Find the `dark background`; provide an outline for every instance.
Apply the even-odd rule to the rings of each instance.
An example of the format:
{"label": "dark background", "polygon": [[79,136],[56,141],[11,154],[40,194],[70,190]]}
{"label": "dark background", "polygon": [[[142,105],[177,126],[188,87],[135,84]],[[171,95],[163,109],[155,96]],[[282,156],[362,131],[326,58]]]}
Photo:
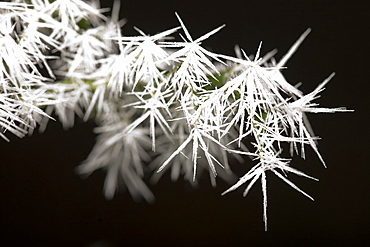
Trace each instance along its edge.
{"label": "dark background", "polygon": [[[365,246],[370,232],[369,193],[369,118],[369,19],[368,8],[360,1],[318,1],[314,0],[276,1],[255,0],[207,1],[123,0],[121,15],[129,21],[123,29],[125,35],[135,35],[134,25],[150,35],[179,25],[173,12],[178,11],[194,39],[222,24],[228,25],[204,43],[205,47],[215,52],[233,55],[234,44],[238,44],[249,54],[255,53],[259,42],[263,41],[262,54],[278,47],[277,59],[281,58],[293,43],[309,26],[313,31],[287,65],[286,77],[292,83],[303,82],[301,89],[307,93],[313,89],[333,71],[337,74],[317,101],[320,105],[330,107],[345,106],[356,111],[349,113],[310,115],[310,119],[317,135],[323,138],[319,143],[319,148],[328,166],[327,170],[323,167],[313,152],[309,151],[305,162],[296,157],[291,165],[320,179],[320,183],[289,175],[296,184],[316,199],[312,202],[270,174],[268,176],[268,232],[264,232],[262,217],[262,197],[258,182],[247,197],[243,199],[241,190],[221,197],[228,185],[220,181],[217,188],[212,188],[207,178],[202,180],[198,189],[193,190],[183,181],[171,183],[167,173],[158,185],[150,187],[156,196],[156,204],[134,203],[129,194],[119,194],[111,201],[106,201],[102,194],[104,175],[100,170],[84,181],[74,173],[74,168],[87,157],[94,143],[93,123],[77,122],[75,128],[64,132],[59,122],[51,123],[44,134],[37,133],[21,140],[12,137],[10,143],[0,140],[0,246]],[[105,6],[109,6],[111,1],[103,1]]]}

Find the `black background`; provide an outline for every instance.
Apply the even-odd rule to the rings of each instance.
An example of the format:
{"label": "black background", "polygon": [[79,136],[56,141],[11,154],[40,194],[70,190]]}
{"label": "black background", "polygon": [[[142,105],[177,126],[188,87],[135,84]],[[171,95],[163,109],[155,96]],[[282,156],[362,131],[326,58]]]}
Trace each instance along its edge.
{"label": "black background", "polygon": [[[101,193],[105,173],[98,171],[84,181],[74,173],[74,167],[86,158],[94,143],[93,123],[77,122],[75,128],[65,132],[58,122],[51,123],[44,134],[38,133],[20,140],[12,136],[10,143],[0,141],[0,246],[364,246],[369,243],[367,236],[370,232],[369,195],[369,119],[369,34],[368,8],[360,1],[287,1],[245,0],[223,1],[197,1],[131,0],[122,2],[121,17],[127,18],[128,22],[123,29],[124,35],[137,35],[132,26],[136,26],[150,35],[179,25],[173,12],[178,12],[194,39],[224,23],[225,28],[204,43],[205,47],[217,53],[233,55],[234,44],[239,44],[249,55],[256,52],[259,42],[263,41],[262,54],[278,47],[278,59],[288,50],[290,46],[309,26],[313,31],[287,65],[286,77],[291,83],[304,82],[301,88],[306,94],[334,71],[336,75],[316,102],[329,107],[345,106],[356,111],[349,113],[310,115],[310,119],[317,135],[323,138],[319,143],[319,148],[328,166],[327,170],[322,166],[313,152],[309,151],[305,162],[296,157],[291,165],[320,179],[316,182],[289,175],[290,179],[316,199],[312,202],[270,174],[268,176],[268,232],[264,232],[262,217],[262,197],[258,182],[246,199],[240,190],[222,197],[220,193],[229,187],[220,180],[217,188],[212,188],[207,178],[202,180],[198,189],[193,190],[181,180],[176,183],[169,182],[168,174],[155,186],[150,187],[157,198],[153,205],[133,202],[129,194],[119,194],[111,201],[107,201]],[[110,1],[103,1],[104,6],[110,6]]]}

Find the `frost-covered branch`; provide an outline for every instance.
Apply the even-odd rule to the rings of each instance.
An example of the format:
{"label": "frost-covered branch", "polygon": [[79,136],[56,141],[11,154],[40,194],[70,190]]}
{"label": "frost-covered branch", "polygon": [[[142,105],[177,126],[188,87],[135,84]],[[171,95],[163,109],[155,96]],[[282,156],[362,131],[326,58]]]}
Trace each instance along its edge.
{"label": "frost-covered branch", "polygon": [[[305,145],[311,146],[325,166],[317,145],[317,139],[307,117],[307,113],[323,113],[346,112],[346,108],[332,108],[320,107],[314,101],[332,78],[332,74],[310,93],[305,94],[286,80],[282,74],[283,67],[298,48],[310,31],[305,31],[283,58],[277,63],[273,57],[276,51],[261,56],[261,43],[254,56],[248,55],[237,46],[235,57],[211,52],[202,47],[202,42],[216,35],[224,26],[217,27],[194,40],[178,13],[176,17],[180,25],[150,36],[137,27],[138,36],[122,36],[121,29],[123,22],[118,19],[119,1],[115,1],[113,17],[106,17],[96,1],[66,0],[17,0],[0,4],[0,136],[7,141],[6,131],[22,138],[40,125],[43,131],[52,115],[60,121],[66,129],[73,127],[76,115],[86,121],[90,119],[96,122],[97,141],[89,156],[77,169],[78,174],[88,175],[99,169],[105,170],[107,174],[104,186],[104,194],[110,200],[120,188],[127,188],[135,200],[143,198],[149,202],[154,202],[154,196],[144,182],[149,173],[154,183],[170,169],[172,181],[181,177],[195,185],[203,172],[208,172],[212,185],[216,186],[216,175],[231,183],[234,178],[228,159],[232,156],[241,161],[248,157],[253,161],[242,163],[250,170],[223,193],[228,193],[248,183],[244,196],[260,178],[262,186],[265,229],[267,229],[267,171],[270,171],[293,188],[307,197],[312,198],[287,179],[286,174],[290,173],[315,179],[290,166],[291,157],[296,153],[305,159]],[[290,148],[290,157],[282,157],[283,150],[286,146]]]}

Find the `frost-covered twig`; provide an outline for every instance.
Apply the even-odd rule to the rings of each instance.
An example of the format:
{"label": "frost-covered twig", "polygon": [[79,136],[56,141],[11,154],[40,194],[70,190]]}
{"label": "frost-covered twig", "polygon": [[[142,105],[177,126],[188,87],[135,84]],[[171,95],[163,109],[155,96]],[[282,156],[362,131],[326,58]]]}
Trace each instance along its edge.
{"label": "frost-covered twig", "polygon": [[[298,48],[310,31],[304,32],[280,61],[276,62],[273,57],[276,51],[261,56],[261,43],[253,59],[237,46],[235,57],[211,52],[202,47],[202,42],[219,32],[224,26],[217,27],[194,40],[177,12],[176,15],[180,25],[150,36],[137,27],[138,36],[123,36],[120,30],[123,22],[118,20],[119,1],[115,1],[115,10],[111,19],[105,16],[96,1],[64,0],[16,0],[0,3],[0,119],[1,137],[7,140],[6,132],[22,137],[40,125],[40,131],[45,129],[50,115],[54,114],[66,129],[73,126],[76,115],[86,121],[92,118],[97,124],[97,141],[89,156],[77,169],[79,174],[88,175],[99,169],[105,169],[107,174],[104,186],[104,195],[110,200],[119,188],[127,188],[135,200],[142,198],[153,203],[154,197],[144,182],[146,175],[154,171],[151,181],[157,181],[166,171],[171,170],[171,178],[176,181],[181,175],[194,185],[204,171],[209,174],[212,185],[216,185],[216,175],[230,182],[234,178],[229,163],[230,155],[243,162],[245,155],[253,160],[250,170],[223,194],[233,191],[249,181],[244,194],[261,178],[263,198],[263,219],[267,230],[267,189],[266,172],[270,171],[289,185],[307,197],[312,198],[287,179],[285,174],[290,173],[315,179],[290,166],[290,157],[281,157],[287,143],[292,157],[296,152],[305,158],[305,146],[309,145],[316,153],[321,161],[325,165],[317,147],[317,139],[305,114],[310,113],[331,113],[349,111],[344,108],[331,108],[319,107],[314,101],[334,75],[330,76],[309,94],[305,94],[289,83],[282,74],[283,67]],[[180,34],[181,42],[175,39],[176,32]]]}

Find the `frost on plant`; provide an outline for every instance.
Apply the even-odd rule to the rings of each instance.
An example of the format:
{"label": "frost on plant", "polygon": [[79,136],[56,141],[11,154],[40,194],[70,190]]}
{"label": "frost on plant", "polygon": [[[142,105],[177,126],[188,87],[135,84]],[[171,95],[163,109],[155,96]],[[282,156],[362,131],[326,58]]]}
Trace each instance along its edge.
{"label": "frost on plant", "polygon": [[[261,56],[259,46],[254,56],[248,55],[237,46],[235,57],[211,52],[202,47],[202,42],[219,32],[224,26],[217,27],[194,39],[179,15],[175,13],[179,26],[150,35],[136,27],[138,36],[126,36],[121,33],[123,22],[118,20],[119,1],[115,1],[111,19],[105,16],[97,1],[65,0],[20,0],[0,3],[0,117],[1,137],[6,140],[7,131],[21,138],[32,131],[40,124],[40,130],[44,130],[52,114],[67,129],[73,127],[76,115],[86,121],[90,119],[99,124],[95,131],[98,135],[95,146],[87,158],[77,169],[78,173],[86,176],[101,168],[107,172],[103,190],[106,198],[111,199],[119,189],[127,189],[135,200],[154,201],[154,197],[144,181],[150,174],[150,181],[155,182],[168,172],[174,182],[181,177],[195,185],[203,173],[209,174],[211,184],[216,187],[216,176],[234,184],[222,194],[230,193],[240,187],[245,187],[244,196],[259,179],[263,196],[263,219],[267,230],[267,171],[275,175],[296,190],[311,199],[309,195],[286,178],[288,173],[317,180],[290,165],[291,157],[296,154],[304,158],[307,145],[315,151],[319,159],[325,165],[317,147],[317,140],[307,118],[306,113],[330,113],[348,111],[344,108],[322,108],[314,101],[334,75],[330,75],[312,92],[305,94],[286,80],[282,74],[286,63],[309,33],[310,29],[302,34],[283,58],[277,63],[273,57],[276,51]],[[229,162],[231,155],[250,170],[235,183]],[[290,149],[290,157],[282,157],[283,148]],[[244,163],[247,156],[253,160]]]}

